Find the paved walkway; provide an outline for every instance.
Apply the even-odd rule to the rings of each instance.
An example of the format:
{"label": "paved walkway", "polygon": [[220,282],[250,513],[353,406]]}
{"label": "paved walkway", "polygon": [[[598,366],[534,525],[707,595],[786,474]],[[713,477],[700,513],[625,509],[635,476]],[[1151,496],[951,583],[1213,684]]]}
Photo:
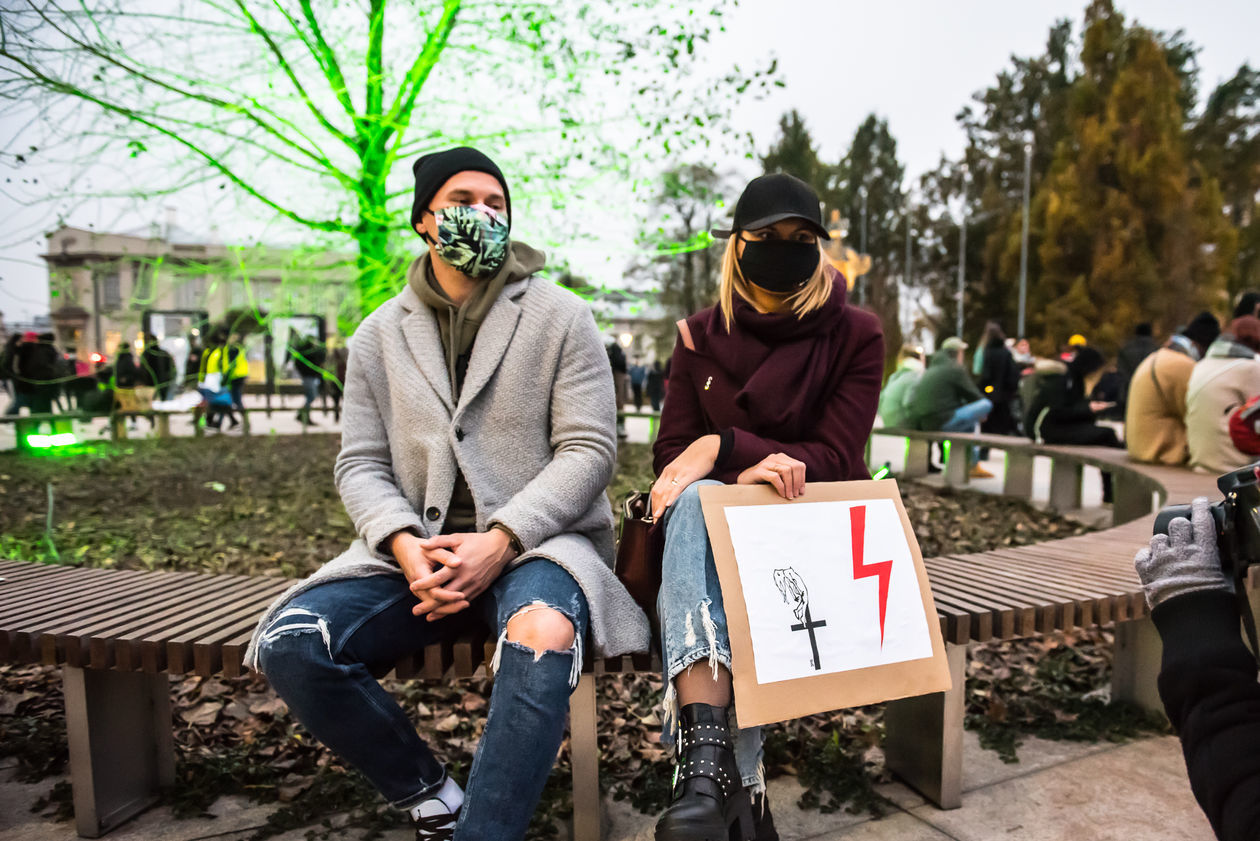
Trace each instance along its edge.
{"label": "paved walkway", "polygon": [[[1030,739],[1020,750],[1021,762],[1007,766],[992,752],[983,750],[970,732],[965,743],[965,790],[962,809],[941,811],[901,784],[892,783],[881,790],[894,803],[888,815],[878,820],[841,813],[828,815],[795,807],[802,789],[792,776],[770,782],[771,799],[782,841],[1060,841],[1210,841],[1214,836],[1191,796],[1178,743],[1173,737],[1148,738],[1124,745],[1053,742]],[[153,809],[106,836],[113,841],[244,841],[252,830],[262,825],[271,807],[252,805],[242,797],[221,798],[209,811],[218,817],[177,820],[164,808]],[[0,841],[75,841],[72,824],[50,822],[29,813],[30,805],[53,785],[52,779],[34,786],[13,782],[11,769],[0,770]],[[605,806],[605,838],[609,841],[652,841],[653,816],[639,814],[626,804],[608,800]],[[345,830],[331,835],[337,841],[360,839],[363,831]],[[279,841],[304,841],[306,830],[295,830],[278,837]],[[386,834],[387,841],[409,841],[414,835],[402,830]],[[559,837],[570,837],[567,826]]]}

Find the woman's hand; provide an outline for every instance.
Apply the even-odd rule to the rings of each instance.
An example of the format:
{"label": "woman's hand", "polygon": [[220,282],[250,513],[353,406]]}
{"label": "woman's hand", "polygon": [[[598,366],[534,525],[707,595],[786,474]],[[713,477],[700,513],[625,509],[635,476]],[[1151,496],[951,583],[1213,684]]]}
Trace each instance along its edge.
{"label": "woman's hand", "polygon": [[663,516],[667,508],[674,503],[685,488],[694,482],[704,478],[713,471],[720,446],[720,436],[713,434],[703,436],[695,441],[675,459],[664,468],[652,488],[650,495],[650,505],[653,519]]}
{"label": "woman's hand", "polygon": [[744,470],[737,479],[738,484],[768,483],[773,485],[781,497],[791,500],[805,493],[806,464],[783,453],[776,453],[768,456],[757,464]]}

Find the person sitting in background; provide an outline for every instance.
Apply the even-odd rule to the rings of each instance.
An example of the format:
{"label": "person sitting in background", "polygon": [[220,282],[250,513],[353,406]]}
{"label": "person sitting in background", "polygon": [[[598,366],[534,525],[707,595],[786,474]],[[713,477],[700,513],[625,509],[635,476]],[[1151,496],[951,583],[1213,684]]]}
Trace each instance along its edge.
{"label": "person sitting in background", "polygon": [[1158,349],[1158,344],[1154,338],[1151,323],[1143,322],[1134,327],[1134,335],[1126,342],[1117,355],[1116,369],[1120,380],[1120,406],[1122,410],[1127,404],[1129,387],[1134,373],[1143,360]]}
{"label": "person sitting in background", "polygon": [[1020,371],[1006,345],[1006,337],[997,321],[989,321],[986,327],[984,342],[983,362],[979,374],[979,386],[984,396],[992,402],[993,408],[988,417],[980,426],[984,433],[1003,435],[1014,435],[1019,433],[1019,424],[1014,409],[1020,377]]}
{"label": "person sitting in background", "polygon": [[[913,392],[910,403],[909,415],[912,426],[917,429],[962,432],[975,431],[980,423],[986,419],[993,407],[992,402],[983,396],[963,366],[963,357],[968,345],[957,337],[950,337],[943,342],[940,350],[935,353]],[[978,452],[973,451],[971,458],[973,465],[971,472],[972,478],[991,478],[992,474],[980,467],[977,461]]]}
{"label": "person sitting in background", "polygon": [[1109,408],[1110,404],[1090,401],[1086,398],[1101,377],[1105,367],[1105,358],[1097,349],[1087,346],[1079,346],[1070,362],[1047,361],[1038,365],[1037,380],[1025,417],[1025,427],[1038,443],[1119,447],[1120,443],[1113,429],[1095,424],[1095,416]]}
{"label": "person sitting in background", "polygon": [[[1037,443],[1121,447],[1114,429],[1096,424],[1096,416],[1111,407],[1111,403],[1090,401],[1085,397],[1092,392],[1105,369],[1105,359],[1099,351],[1089,346],[1080,346],[1071,361],[1066,364],[1051,360],[1039,364],[1036,384],[1025,417],[1025,428]],[[1111,475],[1104,471],[1102,475],[1103,503],[1112,501]]]}
{"label": "person sitting in background", "polygon": [[1194,367],[1188,386],[1186,408],[1187,439],[1191,466],[1199,470],[1216,474],[1224,473],[1249,464],[1252,459],[1237,448],[1230,439],[1229,420],[1232,412],[1260,392],[1260,318],[1245,316],[1233,320],[1217,340],[1210,345],[1206,357]]}
{"label": "person sitting in background", "polygon": [[160,346],[158,338],[153,333],[145,333],[144,338],[144,349],[140,358],[139,384],[153,389],[157,400],[170,400],[174,398],[175,374],[175,365],[171,354]]}
{"label": "person sitting in background", "polygon": [[878,413],[885,427],[896,428],[910,425],[909,408],[911,396],[924,371],[921,349],[905,345],[899,353],[897,368],[890,376],[880,394]]}
{"label": "person sitting in background", "polygon": [[1186,392],[1195,363],[1201,359],[1220,332],[1219,323],[1211,313],[1205,311],[1196,316],[1186,328],[1173,335],[1163,347],[1146,357],[1138,366],[1130,383],[1125,417],[1126,445],[1130,457],[1136,461],[1172,465],[1184,464],[1188,458],[1185,418]]}

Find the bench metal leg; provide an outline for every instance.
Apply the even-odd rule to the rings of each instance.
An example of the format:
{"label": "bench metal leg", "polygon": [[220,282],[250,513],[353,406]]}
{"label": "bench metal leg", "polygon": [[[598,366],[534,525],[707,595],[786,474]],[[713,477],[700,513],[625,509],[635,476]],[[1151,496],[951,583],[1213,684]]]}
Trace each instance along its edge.
{"label": "bench metal leg", "polygon": [[1031,454],[1019,452],[1006,452],[1005,457],[1006,465],[1004,478],[1003,495],[1024,500],[1032,499],[1035,457]]}
{"label": "bench metal leg", "polygon": [[599,761],[597,735],[596,676],[586,672],[581,677],[577,687],[570,700],[570,748],[572,772],[573,808],[573,838],[577,841],[601,841],[601,801],[598,771]]}
{"label": "bench metal leg", "polygon": [[1063,512],[1081,509],[1082,497],[1083,467],[1080,463],[1066,459],[1055,459],[1052,464],[1049,501],[1050,508],[1057,512]]}
{"label": "bench metal leg", "polygon": [[943,810],[961,807],[965,689],[966,645],[945,644],[952,685],[950,691],[891,701],[885,707],[885,766]]}
{"label": "bench metal leg", "polygon": [[1157,677],[1161,666],[1162,643],[1152,620],[1148,616],[1135,620],[1117,622],[1115,626],[1115,646],[1112,683],[1112,700],[1133,703],[1145,709],[1163,713],[1164,708],[1157,689]]}
{"label": "bench metal leg", "polygon": [[158,437],[163,439],[171,437],[170,426],[170,416],[166,413],[162,413],[157,416],[157,431]]}
{"label": "bench metal leg", "polygon": [[168,675],[64,667],[63,684],[76,830],[81,837],[97,838],[157,801],[160,789],[174,784],[175,763]]}
{"label": "bench metal leg", "polygon": [[905,465],[900,475],[906,478],[914,478],[927,475],[930,463],[931,441],[907,438],[906,443],[906,450]]}
{"label": "bench metal leg", "polygon": [[945,466],[944,477],[946,485],[953,487],[962,487],[967,485],[969,481],[971,446],[963,442],[954,441],[949,443],[949,449]]}
{"label": "bench metal leg", "polygon": [[1113,483],[1113,525],[1117,526],[1145,516],[1151,513],[1154,508],[1152,491],[1147,484],[1140,482],[1126,481],[1122,478],[1114,478]]}

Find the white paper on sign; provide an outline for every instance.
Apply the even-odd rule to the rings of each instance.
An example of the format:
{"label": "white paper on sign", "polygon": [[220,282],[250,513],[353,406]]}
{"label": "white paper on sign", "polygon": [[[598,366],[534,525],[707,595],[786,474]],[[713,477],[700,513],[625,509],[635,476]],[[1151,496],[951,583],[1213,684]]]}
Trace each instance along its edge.
{"label": "white paper on sign", "polygon": [[724,511],[729,528],[749,621],[757,682],[762,684],[932,657],[933,652],[917,575],[898,511],[890,498],[869,500],[726,507]]}

